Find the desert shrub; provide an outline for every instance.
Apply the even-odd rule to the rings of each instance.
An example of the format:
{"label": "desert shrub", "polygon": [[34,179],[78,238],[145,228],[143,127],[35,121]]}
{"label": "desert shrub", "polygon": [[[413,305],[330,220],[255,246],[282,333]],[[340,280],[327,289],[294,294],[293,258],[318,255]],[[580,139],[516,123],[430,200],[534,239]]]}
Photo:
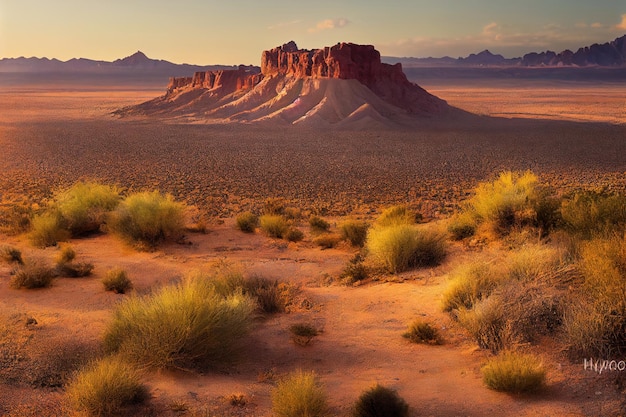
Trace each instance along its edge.
{"label": "desert shrub", "polygon": [[31,289],[48,287],[52,282],[56,275],[56,270],[41,259],[35,259],[33,260],[27,260],[24,264],[19,266],[14,272],[10,283],[11,287],[18,289],[23,288]]}
{"label": "desert shrub", "polygon": [[369,226],[366,222],[357,220],[347,220],[341,223],[339,227],[342,239],[349,241],[352,246],[359,247],[363,247],[365,244],[367,236],[367,233]]}
{"label": "desert shrub", "polygon": [[309,218],[309,224],[312,232],[315,233],[321,233],[328,232],[330,229],[330,225],[327,221],[320,217],[315,215],[314,215]]}
{"label": "desert shrub", "polygon": [[54,246],[59,242],[66,241],[70,236],[69,232],[63,228],[61,216],[56,212],[46,212],[42,214],[34,216],[31,222],[31,229],[29,234],[29,238],[32,244],[38,247],[43,247]]}
{"label": "desert shrub", "polygon": [[72,262],[75,258],[76,257],[76,253],[72,246],[68,245],[65,245],[61,246],[60,251],[57,256],[56,259],[56,263],[58,264],[62,264]]}
{"label": "desert shrub", "polygon": [[471,310],[462,309],[458,311],[458,319],[461,325],[466,328],[481,348],[497,352],[513,343],[507,328],[506,314],[504,304],[500,298],[492,296],[475,304]]}
{"label": "desert shrub", "polygon": [[399,224],[394,226],[374,227],[368,231],[367,248],[374,261],[391,273],[399,273],[415,267],[438,265],[446,256],[446,238],[445,234],[434,229],[427,229],[407,224]]}
{"label": "desert shrub", "polygon": [[107,213],[115,209],[120,201],[120,196],[118,190],[114,187],[93,182],[78,182],[68,189],[57,192],[54,197],[54,206],[59,212],[63,220],[63,224],[66,229],[70,231],[73,236],[77,236],[99,231],[101,225],[105,223]]}
{"label": "desert shrub", "polygon": [[256,228],[259,223],[259,218],[254,214],[250,212],[245,212],[236,217],[236,222],[237,228],[243,232],[248,233],[254,233]]}
{"label": "desert shrub", "polygon": [[318,330],[312,325],[307,323],[297,323],[290,326],[289,329],[291,336],[292,341],[298,345],[305,346],[309,344],[313,338],[319,334]]}
{"label": "desert shrub", "polygon": [[0,200],[0,232],[10,235],[16,235],[26,232],[30,227],[33,210],[33,206],[26,201]]}
{"label": "desert shrub", "polygon": [[375,224],[379,227],[384,227],[402,225],[410,225],[414,224],[421,219],[421,216],[411,210],[407,206],[401,205],[386,208],[376,220]]}
{"label": "desert shrub", "polygon": [[264,204],[263,210],[263,214],[268,215],[276,215],[280,216],[285,214],[286,206],[286,201],[282,198],[267,198]]}
{"label": "desert shrub", "polygon": [[419,343],[437,345],[442,344],[443,340],[440,335],[437,329],[430,324],[420,319],[417,319],[410,325],[407,331],[402,336],[414,343]]}
{"label": "desert shrub", "polygon": [[304,237],[304,233],[300,230],[294,227],[290,227],[287,231],[284,236],[284,239],[290,242],[297,242],[302,241]]}
{"label": "desert shrub", "polygon": [[615,231],[623,231],[626,226],[626,196],[594,192],[579,192],[567,199],[563,200],[561,207],[561,214],[565,228],[570,231],[581,236],[586,239],[598,234],[605,234]]}
{"label": "desert shrub", "polygon": [[377,384],[368,390],[362,393],[355,404],[351,416],[354,417],[407,417],[409,414],[409,407],[405,400],[394,390]]}
{"label": "desert shrub", "polygon": [[329,415],[327,401],[327,397],[322,387],[317,381],[315,373],[311,372],[295,371],[279,381],[271,396],[272,400],[272,412],[277,417],[325,417]]}
{"label": "desert shrub", "polygon": [[476,231],[477,226],[477,222],[476,217],[471,211],[466,211],[458,214],[451,219],[448,225],[448,230],[454,240],[461,240],[474,235]]}
{"label": "desert shrub", "polygon": [[269,237],[281,239],[289,229],[289,225],[284,217],[280,215],[264,215],[260,217],[260,227]]}
{"label": "desert shrub", "polygon": [[84,412],[92,416],[110,416],[119,415],[130,406],[141,403],[148,399],[149,395],[147,388],[141,383],[139,373],[127,363],[118,357],[108,357],[94,363],[77,373],[68,386],[66,392],[69,401],[75,410]]}
{"label": "desert shrub", "polygon": [[534,355],[511,352],[504,352],[492,359],[482,368],[483,378],[484,382],[490,389],[512,393],[525,393],[539,391],[545,384],[546,371],[540,360]]}
{"label": "desert shrub", "polygon": [[112,214],[110,224],[111,229],[118,234],[131,242],[152,247],[165,240],[170,239],[174,240],[180,238],[184,229],[184,204],[175,201],[171,195],[163,195],[157,191],[132,194],[123,200]]}
{"label": "desert shrub", "polygon": [[323,249],[328,249],[333,248],[338,245],[342,238],[338,234],[332,233],[325,233],[316,237],[313,241],[316,245],[321,247]]}
{"label": "desert shrub", "polygon": [[155,368],[174,367],[205,367],[218,361],[231,359],[238,343],[248,331],[252,322],[252,314],[255,307],[254,301],[240,292],[225,296],[218,293],[209,279],[197,274],[187,276],[179,284],[164,287],[152,295],[141,297],[131,297],[122,302],[114,312],[114,317],[105,334],[105,349],[110,352],[119,352],[126,358],[141,365]]}
{"label": "desert shrub", "polygon": [[294,207],[285,207],[283,214],[287,219],[292,220],[297,220],[301,218],[302,214],[301,209]]}
{"label": "desert shrub", "polygon": [[120,268],[115,268],[108,271],[102,279],[103,285],[106,291],[112,291],[118,294],[123,294],[132,289],[132,281],[128,277],[126,271]]}
{"label": "desert shrub", "polygon": [[550,273],[558,268],[562,262],[563,253],[555,248],[545,245],[526,245],[520,249],[511,253],[507,259],[507,274],[509,278],[521,281],[530,281]]}
{"label": "desert shrub", "polygon": [[288,300],[285,299],[285,294],[278,280],[272,280],[259,276],[253,276],[244,280],[243,285],[244,294],[246,294],[256,299],[259,307],[262,312],[271,314],[284,311]]}
{"label": "desert shrub", "polygon": [[368,271],[366,267],[363,262],[364,260],[362,254],[357,254],[348,262],[342,273],[340,277],[344,283],[349,284],[353,284],[356,282],[360,282],[368,277]]}
{"label": "desert shrub", "polygon": [[71,262],[57,265],[58,275],[71,278],[85,277],[91,275],[94,268],[93,264],[85,262]]}
{"label": "desert shrub", "polygon": [[8,263],[16,263],[23,266],[23,260],[22,255],[20,250],[12,246],[8,245],[2,245],[0,248],[0,259]]}
{"label": "desert shrub", "polygon": [[479,261],[460,268],[452,273],[452,278],[447,288],[443,293],[442,306],[444,311],[450,311],[463,308],[468,309],[472,308],[477,302],[489,296],[504,278],[504,271]]}

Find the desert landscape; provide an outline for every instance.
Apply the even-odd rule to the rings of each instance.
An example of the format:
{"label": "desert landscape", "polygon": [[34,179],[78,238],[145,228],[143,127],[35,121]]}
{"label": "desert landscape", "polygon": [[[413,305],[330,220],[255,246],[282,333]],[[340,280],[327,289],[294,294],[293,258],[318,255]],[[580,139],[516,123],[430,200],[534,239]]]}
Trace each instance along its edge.
{"label": "desert landscape", "polygon": [[[317,56],[287,44],[264,52],[260,74],[249,69],[207,70],[187,79],[130,81],[126,78],[55,76],[53,81],[23,75],[0,78],[0,247],[0,415],[13,417],[86,415],[191,416],[353,415],[356,400],[375,384],[388,388],[408,404],[408,413],[356,415],[466,416],[616,416],[625,414],[624,373],[616,371],[624,353],[623,293],[626,213],[626,84],[619,80],[496,79],[488,77],[407,79],[399,67],[383,64],[370,49],[348,44],[353,57],[367,56],[383,69],[328,76],[330,69],[292,56]],[[225,359],[196,367],[197,358],[158,366],[137,362],[143,396],[112,410],[76,406],[78,380],[94,365],[113,357],[106,342],[121,306],[131,300],[150,300],[166,289],[193,282],[194,273],[211,282],[238,278],[235,295],[254,299],[248,327]],[[160,232],[153,241],[125,239],[114,207],[94,229],[37,241],[37,220],[57,211],[63,220],[63,197],[78,184],[111,186],[122,206],[134,195],[156,191],[178,203],[185,218],[176,233]],[[529,355],[540,360],[543,378],[537,389],[494,389],[485,382],[485,364],[510,352]],[[298,371],[313,372],[325,403],[318,413],[278,412],[284,379]],[[573,316],[597,297],[592,270],[601,270],[604,288],[620,300],[608,319],[615,327],[603,335],[592,323],[596,310],[586,310],[590,336],[576,345]],[[411,255],[405,265],[378,252],[377,237],[396,227],[431,239],[435,254]],[[28,289],[15,284],[21,270],[34,261],[57,266],[45,288]],[[125,292],[107,291],[102,282],[115,270],[123,270],[133,284]],[[492,330],[477,329],[478,314],[497,302],[505,303]],[[465,302],[454,301],[455,287],[466,274],[477,282]],[[274,308],[266,308],[249,282],[262,282],[275,292]],[[479,211],[485,194],[495,201],[499,189],[505,195],[493,218]],[[410,326],[417,320],[435,333],[431,338],[412,338]],[[604,371],[586,363],[590,360],[616,360],[616,368]],[[70,278],[66,268],[90,265],[85,276]],[[351,238],[349,224],[361,226],[361,241]],[[130,369],[132,354],[122,348],[118,353]],[[272,230],[269,221],[285,221],[279,234]],[[145,342],[141,356],[158,347]],[[209,79],[234,76],[232,84]],[[246,229],[243,215],[256,219]],[[606,255],[593,253],[593,247],[606,248]],[[323,62],[333,62],[329,47]],[[300,336],[298,326],[314,331]]]}

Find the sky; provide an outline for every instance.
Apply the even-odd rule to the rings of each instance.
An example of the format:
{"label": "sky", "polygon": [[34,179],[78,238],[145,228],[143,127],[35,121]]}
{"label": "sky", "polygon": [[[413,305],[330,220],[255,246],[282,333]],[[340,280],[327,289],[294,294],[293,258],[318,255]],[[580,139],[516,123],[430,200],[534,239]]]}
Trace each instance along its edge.
{"label": "sky", "polygon": [[300,48],[313,49],[345,42],[374,45],[384,56],[418,57],[465,56],[487,49],[511,58],[535,51],[571,49],[612,40],[626,34],[626,0],[388,0],[384,1],[354,0],[320,0],[301,2],[284,0],[0,0],[0,57],[45,57],[66,60],[78,57],[110,61],[128,56],[139,50],[151,58],[191,64],[259,64],[261,51],[295,40]]}

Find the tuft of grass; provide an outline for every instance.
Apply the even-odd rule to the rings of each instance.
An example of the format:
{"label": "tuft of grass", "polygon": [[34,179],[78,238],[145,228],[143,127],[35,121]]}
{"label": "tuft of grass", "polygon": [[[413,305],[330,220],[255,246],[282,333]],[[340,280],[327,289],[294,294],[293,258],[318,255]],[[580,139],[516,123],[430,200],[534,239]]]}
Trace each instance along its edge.
{"label": "tuft of grass", "polygon": [[185,204],[174,201],[171,195],[164,195],[157,191],[132,194],[123,200],[111,216],[110,226],[113,231],[131,242],[151,248],[166,240],[176,240],[181,237],[184,229],[184,222]]}
{"label": "tuft of grass", "polygon": [[290,301],[288,299],[288,295],[285,291],[285,285],[276,280],[272,280],[259,276],[253,276],[243,281],[243,287],[244,293],[256,299],[261,312],[270,314],[283,312]]}
{"label": "tuft of grass", "polygon": [[414,343],[428,344],[435,345],[439,345],[443,343],[443,340],[437,329],[430,324],[420,319],[416,319],[409,327],[407,331],[403,335],[403,337]]}
{"label": "tuft of grass", "polygon": [[506,330],[506,313],[503,302],[500,298],[492,296],[479,302],[470,310],[462,309],[458,311],[458,319],[461,325],[468,330],[479,346],[484,349],[488,349],[495,353],[501,350],[506,346],[512,344],[511,336]]}
{"label": "tuft of grass", "polygon": [[64,227],[74,236],[79,236],[99,231],[101,226],[105,223],[107,214],[116,208],[121,199],[117,188],[95,182],[77,182],[68,189],[56,192],[54,198],[54,205],[63,220]]}
{"label": "tuft of grass", "polygon": [[68,245],[63,245],[62,244],[61,249],[56,258],[56,263],[59,264],[63,264],[71,262],[75,259],[76,255],[76,253],[72,246]]}
{"label": "tuft of grass", "polygon": [[405,224],[399,224],[394,226],[378,227],[371,228],[368,233],[367,248],[373,259],[390,273],[399,273],[415,267],[433,266],[438,265],[446,256],[446,234],[431,228],[419,228],[413,225]]}
{"label": "tuft of grass", "polygon": [[75,250],[69,245],[63,245],[56,259],[58,275],[72,278],[89,276],[93,270],[94,266],[93,264],[84,262],[72,262],[75,260],[76,254]]}
{"label": "tuft of grass", "polygon": [[292,341],[298,345],[302,346],[306,346],[311,342],[313,338],[319,334],[318,330],[314,326],[310,324],[304,323],[297,323],[289,327],[290,332]]}
{"label": "tuft of grass", "polygon": [[379,227],[385,227],[403,225],[410,225],[415,224],[422,216],[414,212],[404,205],[398,205],[386,208],[376,220],[375,225]]}
{"label": "tuft of grass", "polygon": [[279,381],[271,396],[272,400],[272,413],[277,417],[325,417],[329,415],[326,393],[318,382],[314,372],[305,372],[300,370],[290,374]]}
{"label": "tuft of grass", "polygon": [[464,211],[451,218],[448,226],[448,230],[454,240],[462,240],[469,237],[473,236],[476,232],[477,226],[477,222],[476,217],[472,211]]}
{"label": "tuft of grass", "polygon": [[367,237],[367,233],[369,226],[366,222],[357,220],[347,220],[341,223],[339,227],[342,239],[349,241],[352,246],[359,247],[364,247]]}
{"label": "tuft of grass", "polygon": [[29,233],[29,239],[34,246],[45,248],[44,247],[54,246],[59,242],[65,241],[69,239],[70,233],[62,227],[62,220],[58,212],[46,212],[42,214],[34,216],[31,222],[31,229]]}
{"label": "tuft of grass", "polygon": [[458,309],[470,309],[479,301],[491,294],[503,279],[504,272],[484,263],[480,262],[464,266],[453,273],[452,278],[446,290],[444,291],[442,301],[442,307],[444,311],[450,311]]}
{"label": "tuft of grass", "polygon": [[31,289],[40,288],[44,288],[50,286],[56,275],[55,269],[53,268],[44,261],[40,259],[33,260],[29,260],[15,270],[10,283],[11,287],[18,289],[23,288]]}
{"label": "tuft of grass", "polygon": [[152,295],[141,297],[130,297],[123,301],[114,312],[114,317],[105,334],[104,344],[107,352],[118,352],[124,357],[143,366],[155,368],[167,368],[205,367],[218,361],[231,359],[239,342],[248,332],[252,324],[252,314],[255,308],[254,301],[239,291],[226,295],[220,294],[211,281],[201,274],[187,275],[179,284],[164,287]]}
{"label": "tuft of grass", "polygon": [[297,242],[302,241],[304,237],[304,233],[300,230],[294,227],[290,227],[287,231],[284,236],[284,239],[290,242]]}
{"label": "tuft of grass", "polygon": [[280,239],[286,234],[289,229],[289,225],[284,217],[280,215],[264,215],[260,217],[260,226],[263,231],[270,237]]}
{"label": "tuft of grass", "polygon": [[243,232],[248,233],[254,233],[259,224],[259,217],[251,212],[245,212],[237,216],[236,221],[237,228]]}
{"label": "tuft of grass", "polygon": [[341,238],[338,234],[332,233],[323,233],[315,238],[313,241],[316,245],[321,247],[323,249],[329,249],[333,248],[337,246],[341,240]]}
{"label": "tuft of grass", "polygon": [[109,357],[93,363],[76,374],[74,378],[67,387],[66,394],[69,402],[76,411],[84,412],[92,416],[113,416],[122,414],[130,406],[142,403],[148,399],[149,395],[147,388],[141,383],[139,373],[127,363],[118,357]]}
{"label": "tuft of grass", "polygon": [[320,217],[315,215],[312,215],[309,219],[309,223],[311,230],[311,232],[316,233],[324,233],[329,231],[330,229],[330,225],[327,221]]}
{"label": "tuft of grass", "polygon": [[408,417],[409,413],[409,407],[405,400],[394,390],[377,384],[361,394],[354,406],[351,417],[384,417],[388,416],[399,417]]}
{"label": "tuft of grass", "polygon": [[103,285],[106,291],[112,291],[117,294],[124,294],[133,288],[132,281],[128,277],[126,271],[120,268],[115,268],[106,272],[102,280]]}
{"label": "tuft of grass", "polygon": [[350,260],[341,274],[341,278],[345,284],[353,284],[356,282],[360,282],[368,277],[368,271],[366,267],[363,262],[363,257],[361,254],[357,254]]}
{"label": "tuft of grass", "polygon": [[484,383],[491,389],[511,393],[529,393],[538,391],[545,386],[546,371],[540,359],[533,355],[507,351],[502,353],[488,362],[482,369]]}
{"label": "tuft of grass", "polygon": [[622,232],[626,227],[626,196],[588,191],[590,192],[579,192],[567,199],[563,200],[560,208],[561,214],[565,228],[571,232],[584,238],[589,239],[595,235],[602,234],[609,234],[613,232]]}
{"label": "tuft of grass", "polygon": [[519,250],[512,252],[507,261],[507,267],[508,277],[515,280],[528,282],[539,278],[557,269],[561,263],[562,257],[562,253],[553,247],[542,245],[526,245]]}
{"label": "tuft of grass", "polygon": [[12,246],[8,245],[2,245],[0,248],[0,259],[8,263],[16,263],[19,265],[23,265],[24,263],[22,256],[22,254],[20,250]]}

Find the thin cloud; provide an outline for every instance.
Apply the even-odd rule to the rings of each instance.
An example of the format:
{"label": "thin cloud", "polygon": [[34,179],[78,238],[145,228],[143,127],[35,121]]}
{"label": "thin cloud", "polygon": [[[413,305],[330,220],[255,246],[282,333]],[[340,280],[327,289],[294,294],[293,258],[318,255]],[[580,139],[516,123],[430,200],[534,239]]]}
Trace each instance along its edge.
{"label": "thin cloud", "polygon": [[351,23],[349,19],[343,18],[338,18],[334,19],[328,19],[318,22],[314,28],[309,28],[309,32],[313,33],[322,31],[327,30],[336,29],[345,27]]}
{"label": "thin cloud", "polygon": [[621,23],[619,23],[616,27],[616,29],[621,30],[626,30],[626,14],[622,14],[621,17]]}
{"label": "thin cloud", "polygon": [[591,24],[591,28],[597,29],[601,29],[605,27],[602,23],[596,22]]}
{"label": "thin cloud", "polygon": [[267,27],[268,30],[272,30],[279,29],[290,26],[296,25],[301,23],[303,21],[301,20],[292,20],[294,21],[286,22],[280,22],[273,25]]}

